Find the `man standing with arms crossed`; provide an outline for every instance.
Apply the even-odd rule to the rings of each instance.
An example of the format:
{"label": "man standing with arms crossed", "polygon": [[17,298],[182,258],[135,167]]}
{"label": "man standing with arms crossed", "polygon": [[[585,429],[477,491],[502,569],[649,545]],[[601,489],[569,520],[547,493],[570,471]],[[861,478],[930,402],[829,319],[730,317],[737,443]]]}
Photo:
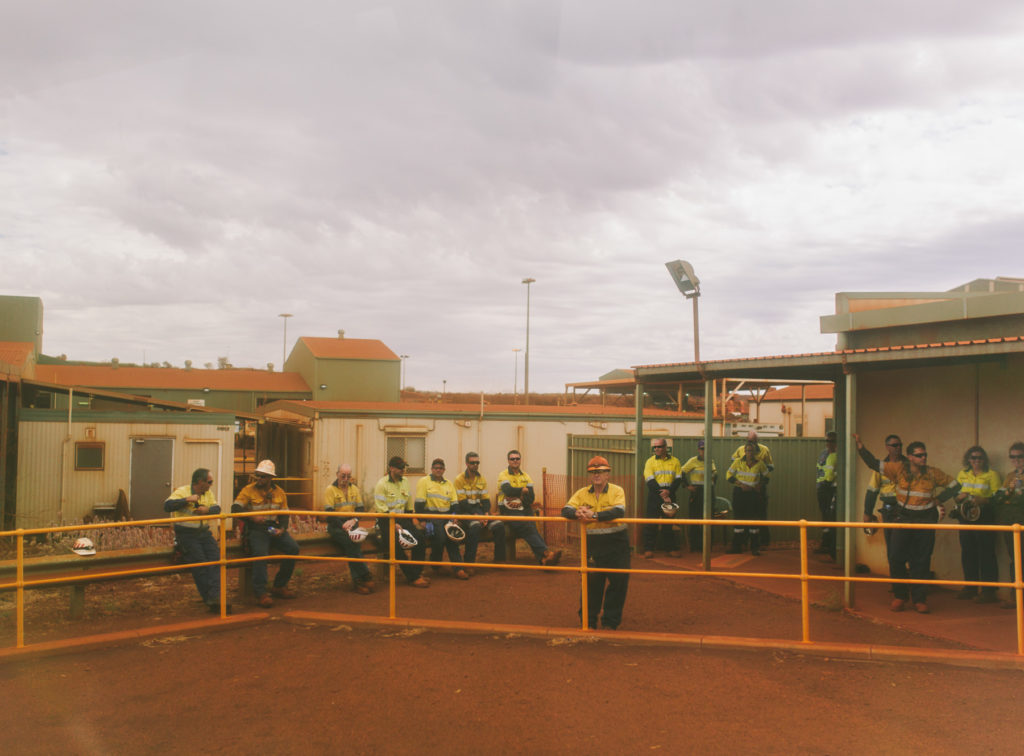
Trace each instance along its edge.
{"label": "man standing with arms crossed", "polygon": [[[466,468],[465,472],[456,477],[454,483],[458,498],[457,513],[463,515],[490,515],[491,507],[487,482],[480,472],[480,456],[472,451],[465,455]],[[482,521],[473,521],[460,520],[459,523],[467,532],[464,561],[468,565],[476,563],[479,539],[485,525]],[[494,545],[494,563],[503,563],[506,559],[505,525],[499,520],[491,520],[486,525],[492,534]],[[467,568],[472,576],[473,569]]]}
{"label": "man standing with arms crossed", "polygon": [[682,482],[682,465],[677,458],[669,454],[666,438],[654,438],[651,443],[651,448],[654,453],[646,462],[643,473],[647,490],[646,511],[645,516],[651,519],[656,518],[666,520],[661,524],[644,524],[642,531],[644,559],[653,559],[660,531],[662,542],[670,557],[679,557],[677,535],[671,520],[675,513],[669,514],[662,509],[664,504],[675,504],[676,493]]}
{"label": "man standing with arms crossed", "polygon": [[562,555],[562,550],[553,551],[548,548],[532,519],[532,505],[535,499],[533,481],[521,468],[521,453],[517,450],[510,450],[507,455],[508,467],[499,474],[497,500],[498,510],[503,516],[512,518],[507,524],[513,535],[526,541],[540,564],[547,566],[557,565]]}
{"label": "man standing with arms crossed", "polygon": [[[592,485],[576,491],[562,510],[562,515],[569,520],[575,519],[585,523],[587,554],[598,568],[613,569],[630,569],[630,547],[626,524],[614,522],[625,515],[625,494],[622,488],[609,482],[610,468],[607,458],[596,456],[589,460],[587,469]],[[596,630],[599,615],[603,629],[614,630],[619,626],[628,589],[629,573],[591,571],[587,574],[588,616],[588,627]],[[582,605],[579,613],[582,618]]]}

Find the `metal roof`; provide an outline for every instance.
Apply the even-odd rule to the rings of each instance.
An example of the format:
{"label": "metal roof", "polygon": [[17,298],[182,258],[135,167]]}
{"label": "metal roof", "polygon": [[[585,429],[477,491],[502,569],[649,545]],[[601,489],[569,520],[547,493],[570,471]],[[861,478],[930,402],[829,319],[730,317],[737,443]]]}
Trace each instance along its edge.
{"label": "metal roof", "polygon": [[834,380],[854,369],[871,369],[980,361],[997,358],[1002,355],[1024,353],[1024,336],[1011,336],[998,338],[976,339],[924,344],[848,349],[827,352],[757,357],[713,361],[635,366],[638,383],[646,384],[664,380],[689,381],[725,378],[777,379],[781,382],[788,378],[806,378],[818,380]]}

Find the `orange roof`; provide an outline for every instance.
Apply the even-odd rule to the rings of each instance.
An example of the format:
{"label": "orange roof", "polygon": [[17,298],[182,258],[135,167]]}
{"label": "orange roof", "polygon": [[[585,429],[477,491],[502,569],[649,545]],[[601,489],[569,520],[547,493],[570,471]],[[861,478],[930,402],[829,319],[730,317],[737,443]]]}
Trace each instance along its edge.
{"label": "orange roof", "polygon": [[[324,412],[337,411],[355,412],[424,413],[466,414],[479,416],[481,410],[479,403],[388,402],[330,401],[324,400],[282,400],[268,406],[281,407],[291,405]],[[635,407],[614,407],[591,404],[560,406],[556,405],[484,404],[483,415],[508,414],[556,415],[583,416],[607,415],[635,417]],[[643,408],[644,417],[660,417],[678,419],[703,419],[703,412],[681,412],[652,408]]]}
{"label": "orange roof", "polygon": [[0,365],[23,368],[27,360],[34,350],[34,344],[31,342],[12,342],[0,341]]}
{"label": "orange roof", "polygon": [[276,372],[252,369],[224,369],[220,370],[138,367],[122,367],[62,364],[58,365],[36,365],[36,376],[38,380],[60,385],[75,386],[119,388],[184,389],[235,391],[283,392],[310,394],[310,389],[300,374],[289,372]]}
{"label": "orange roof", "polygon": [[382,342],[376,339],[329,338],[323,337],[302,337],[298,340],[307,346],[313,356],[317,358],[370,360],[392,360],[397,361],[401,358]]}
{"label": "orange roof", "polygon": [[833,400],[834,386],[830,384],[809,384],[802,387],[798,385],[787,386],[776,389],[769,389],[765,394],[762,401],[801,401],[801,387],[805,390],[806,400]]}

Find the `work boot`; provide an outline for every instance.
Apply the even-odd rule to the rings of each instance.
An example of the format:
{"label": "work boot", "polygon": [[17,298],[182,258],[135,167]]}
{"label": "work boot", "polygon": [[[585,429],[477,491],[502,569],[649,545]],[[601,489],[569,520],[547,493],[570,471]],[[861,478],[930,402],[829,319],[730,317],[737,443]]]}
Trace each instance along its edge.
{"label": "work boot", "polygon": [[756,532],[750,534],[750,547],[752,556],[760,556],[760,543],[759,534]]}
{"label": "work boot", "polygon": [[890,610],[894,612],[902,612],[904,609],[906,601],[904,599],[896,598],[892,600],[890,606]]}
{"label": "work boot", "polygon": [[555,551],[547,550],[541,560],[541,564],[545,566],[553,566],[559,564],[562,554],[562,550],[557,550]]}
{"label": "work boot", "polygon": [[963,588],[956,594],[956,598],[962,600],[969,600],[974,599],[977,594],[977,589],[974,587],[968,586]]}
{"label": "work boot", "polygon": [[257,597],[257,604],[261,607],[265,608],[269,608],[273,606],[273,600],[269,594],[263,594]]}
{"label": "work boot", "polygon": [[298,594],[286,587],[274,587],[271,594],[275,597],[285,599],[296,599]]}
{"label": "work boot", "polygon": [[458,569],[455,573],[455,578],[462,580],[470,580],[470,575],[463,569]]}
{"label": "work boot", "polygon": [[421,576],[409,584],[413,586],[419,588],[428,588],[430,585],[430,581],[426,578]]}

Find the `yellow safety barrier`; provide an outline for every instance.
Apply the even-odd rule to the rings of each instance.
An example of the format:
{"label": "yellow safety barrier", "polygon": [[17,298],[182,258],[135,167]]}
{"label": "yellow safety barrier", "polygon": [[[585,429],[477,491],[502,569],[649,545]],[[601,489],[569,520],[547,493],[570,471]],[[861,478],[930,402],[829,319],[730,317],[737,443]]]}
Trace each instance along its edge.
{"label": "yellow safety barrier", "polygon": [[[28,588],[87,582],[103,578],[139,576],[188,570],[198,566],[219,565],[221,575],[220,616],[227,617],[227,566],[281,559],[283,555],[273,554],[263,557],[227,558],[224,519],[292,515],[390,520],[394,519],[492,521],[513,519],[505,516],[359,512],[332,512],[288,509],[260,511],[162,519],[0,531],[0,537],[16,537],[16,580],[12,583],[0,583],[0,590],[16,590],[17,648],[24,648],[24,590]],[[168,527],[182,522],[221,520],[220,559],[216,562],[191,563],[105,572],[93,572],[86,575],[25,580],[24,538],[28,536],[123,527],[154,526]],[[611,569],[588,566],[585,525],[580,522],[580,564],[572,566],[509,564],[474,564],[475,568],[506,570],[533,570],[579,572],[581,577],[582,630],[587,631],[588,603],[587,575],[592,572],[661,575],[692,579],[710,575],[716,577],[788,579],[800,581],[802,644],[811,644],[809,587],[810,581],[862,583],[918,584],[920,579],[881,577],[811,575],[809,568],[807,528],[864,528],[866,523],[774,520],[727,520],[731,525],[800,527],[800,573],[765,573],[734,571],[701,572],[659,569]],[[949,580],[928,580],[929,585],[943,585],[1012,588],[1016,598],[1017,655],[1024,655],[1024,584],[1022,578],[1021,525],[871,523],[870,527],[879,529],[986,530],[1013,533],[1014,577],[1013,582]],[[445,562],[397,559],[395,528],[387,527],[389,558],[299,555],[285,557],[299,561],[363,562],[369,564],[388,564],[389,619],[397,618],[396,582],[398,565],[442,566]],[[713,527],[724,523],[719,519],[700,520],[675,518],[675,524]],[[626,524],[664,524],[664,519],[638,518],[619,518],[616,522]],[[531,522],[551,521],[565,523],[566,519],[556,516],[529,516]]]}

